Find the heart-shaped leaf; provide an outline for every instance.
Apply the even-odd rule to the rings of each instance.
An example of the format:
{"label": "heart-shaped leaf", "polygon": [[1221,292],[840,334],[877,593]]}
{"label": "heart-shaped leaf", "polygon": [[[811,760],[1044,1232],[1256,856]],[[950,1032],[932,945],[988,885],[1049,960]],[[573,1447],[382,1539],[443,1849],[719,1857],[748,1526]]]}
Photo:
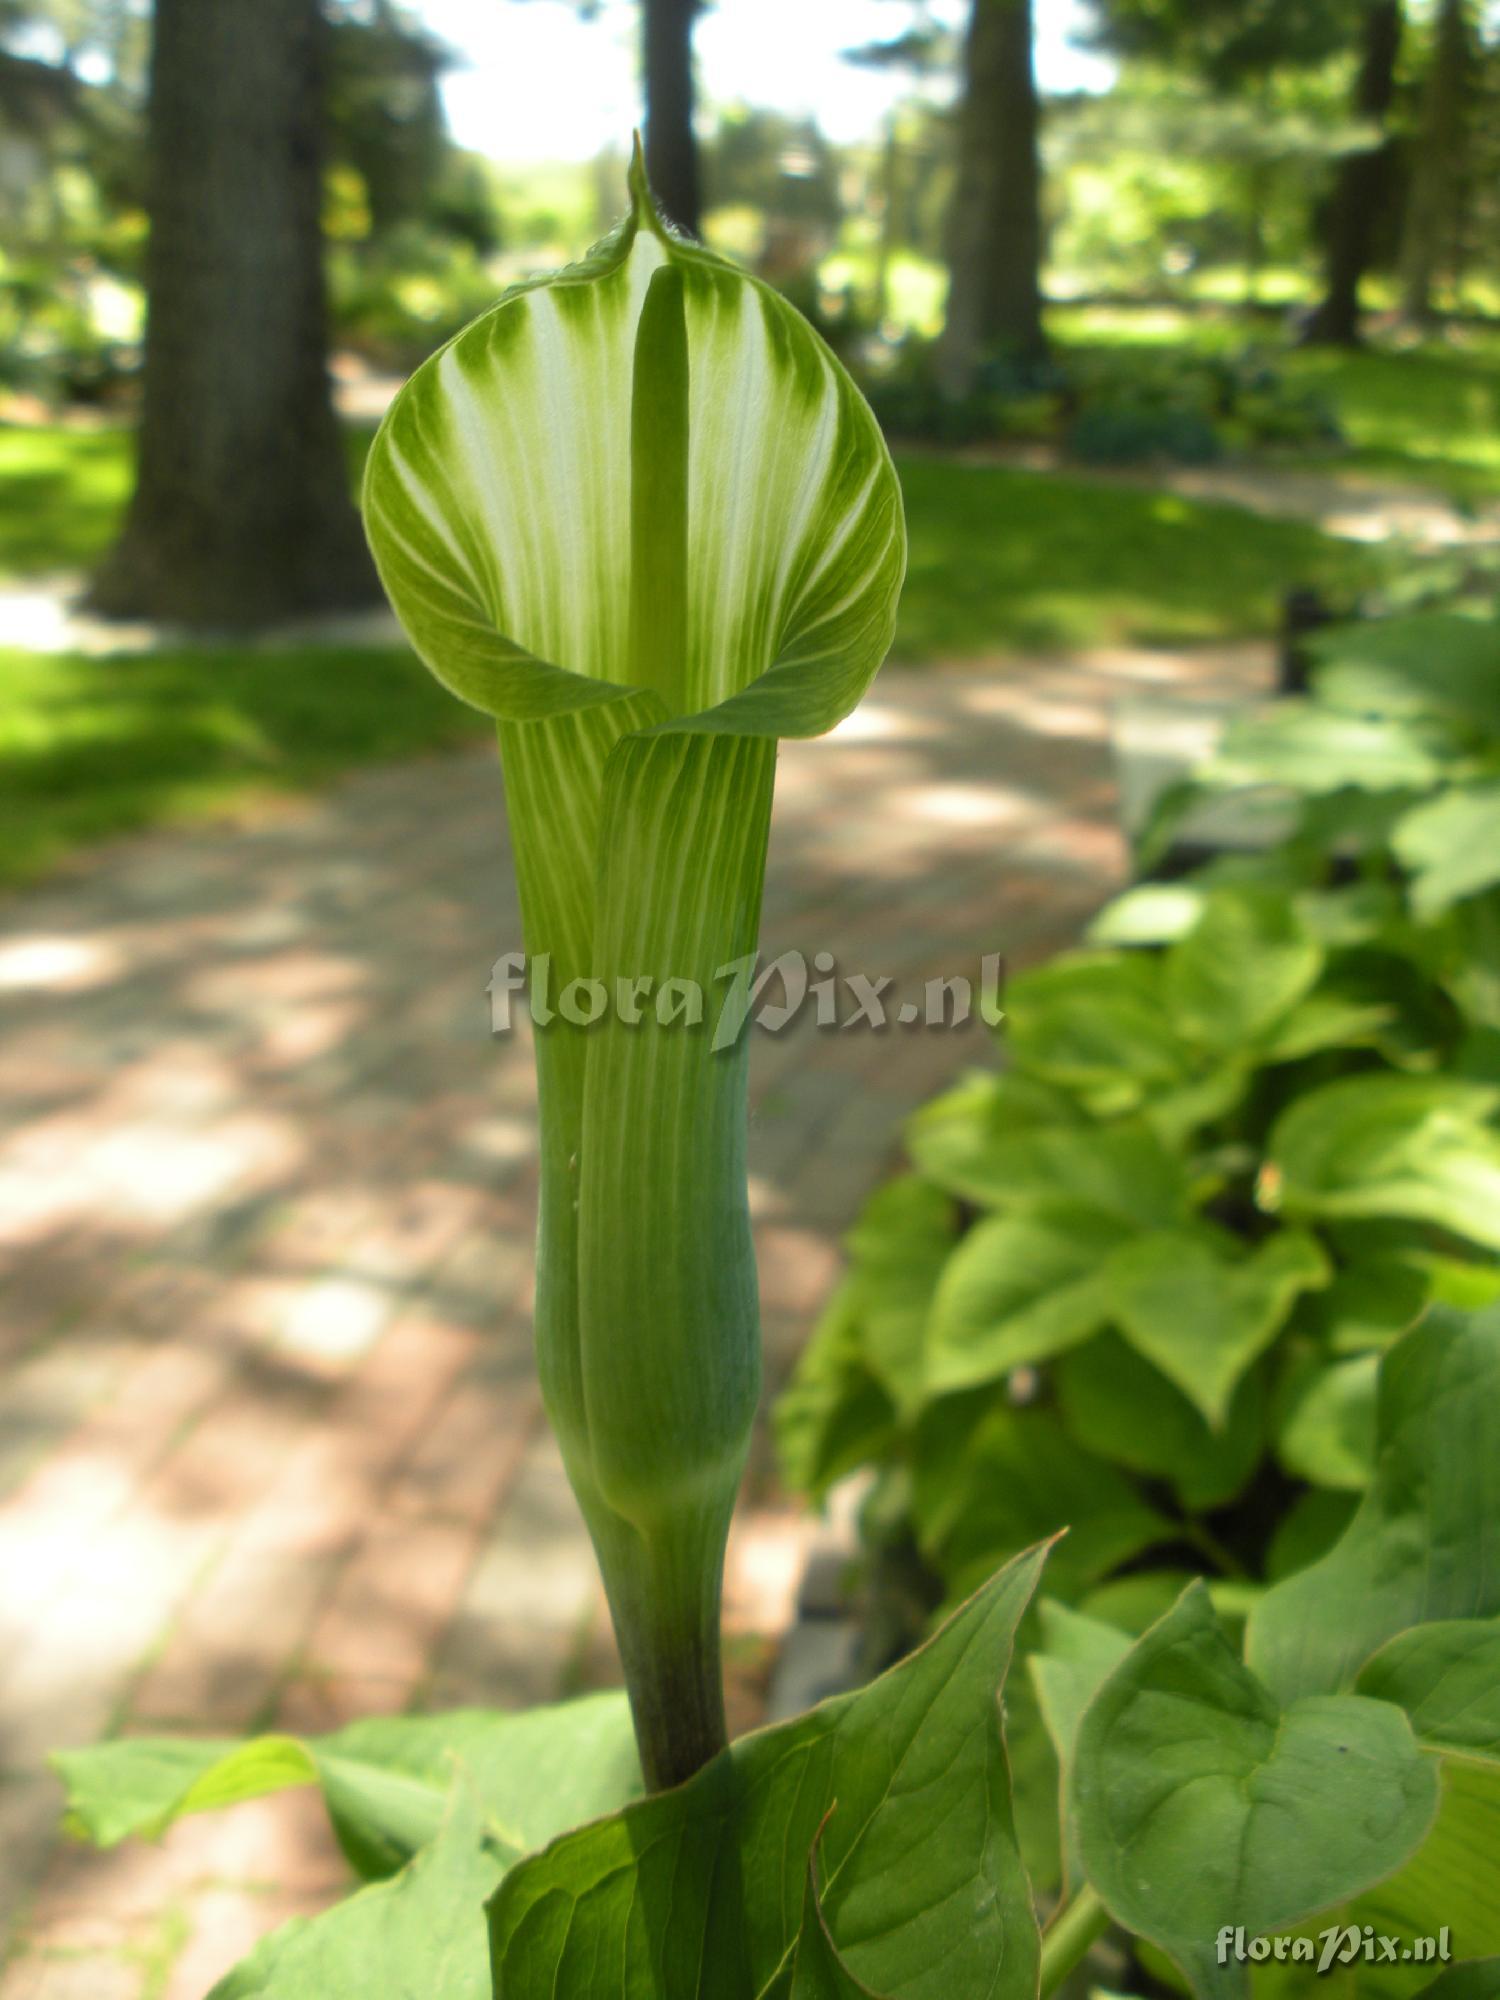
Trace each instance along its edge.
{"label": "heart-shaped leaf", "polygon": [[1163,1006],[1160,962],[1146,955],[1074,953],[1015,978],[1006,994],[1008,1041],[1017,1064],[1031,1076],[1077,1093],[1097,1115],[1112,1116],[1137,1108],[1149,1096],[1188,1080],[1190,1059]]}
{"label": "heart-shaped leaf", "polygon": [[1111,1317],[1132,1346],[1173,1382],[1193,1403],[1212,1427],[1222,1427],[1234,1389],[1244,1372],[1275,1337],[1300,1293],[1327,1283],[1332,1269],[1318,1244],[1302,1231],[1280,1230],[1248,1255],[1232,1262],[1202,1234],[1155,1232],[1139,1237],[1112,1253],[1105,1270]]}
{"label": "heart-shaped leaf", "polygon": [[1368,1659],[1356,1682],[1359,1692],[1396,1704],[1405,1709],[1419,1738],[1434,1748],[1490,1762],[1500,1774],[1500,1619],[1441,1620],[1413,1627],[1389,1641]]}
{"label": "heart-shaped leaf", "polygon": [[1457,1618],[1486,1618],[1500,1613],[1500,1306],[1470,1317],[1440,1307],[1391,1347],[1381,1363],[1377,1387],[1375,1473],[1371,1484],[1346,1532],[1323,1559],[1272,1587],[1252,1613],[1246,1639],[1249,1663],[1283,1700],[1347,1687],[1376,1647],[1415,1624]]}
{"label": "heart-shaped leaf", "polygon": [[969,1199],[990,1206],[1007,1208],[1070,1201],[1142,1227],[1168,1226],[1187,1217],[1190,1190],[1183,1163],[1148,1125],[1133,1121],[1103,1126],[1074,1123],[1033,1124],[966,1134],[962,1150],[952,1114],[936,1124],[919,1116],[907,1125],[907,1144],[917,1165]]}
{"label": "heart-shaped leaf", "polygon": [[1422,1844],[1439,1798],[1437,1775],[1398,1708],[1359,1696],[1309,1697],[1282,1709],[1268,1689],[1242,1665],[1223,1633],[1203,1585],[1195,1583],[1109,1676],[1082,1719],[1074,1755],[1071,1809],[1078,1848],[1090,1881],[1117,1920],[1169,1953],[1202,1996],[1242,1991],[1243,1968],[1219,1965],[1215,1939],[1226,1925],[1254,1935],[1272,1934],[1391,1875]]}
{"label": "heart-shaped leaf", "polygon": [[1104,1260],[1131,1235],[1128,1224],[1095,1208],[1057,1201],[982,1221],[963,1238],[946,1263],[932,1301],[926,1337],[925,1386],[929,1398],[1003,1377],[1013,1368],[1049,1357],[1095,1334],[1106,1322],[1110,1306]]}

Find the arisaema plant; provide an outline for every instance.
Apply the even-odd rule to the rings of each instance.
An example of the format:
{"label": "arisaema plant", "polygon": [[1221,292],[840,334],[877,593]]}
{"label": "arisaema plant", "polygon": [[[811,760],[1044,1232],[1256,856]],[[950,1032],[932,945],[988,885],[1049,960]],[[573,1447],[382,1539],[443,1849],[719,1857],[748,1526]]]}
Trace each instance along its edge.
{"label": "arisaema plant", "polygon": [[585,1025],[559,1017],[537,1031],[542,1172],[535,1333],[544,1396],[605,1577],[648,1783],[681,1781],[725,1744],[717,1635],[723,1552],[760,1386],[757,1293],[745,1179],[746,1038],[716,1048],[714,1009],[726,966],[755,951],[778,738],[822,733],[854,707],[889,648],[906,552],[899,486],[879,429],[859,392],[810,327],[775,291],[664,225],[635,159],[629,216],[583,263],[513,290],[416,372],[394,403],[371,450],[365,484],[366,524],[385,588],[420,657],[454,693],[495,717],[528,955],[547,955],[559,988],[579,978],[663,1000]]}

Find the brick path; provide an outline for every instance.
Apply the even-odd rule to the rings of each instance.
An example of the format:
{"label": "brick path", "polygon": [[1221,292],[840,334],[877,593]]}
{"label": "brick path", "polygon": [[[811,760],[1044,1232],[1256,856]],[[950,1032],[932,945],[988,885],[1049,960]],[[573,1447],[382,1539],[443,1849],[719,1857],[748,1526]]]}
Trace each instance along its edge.
{"label": "brick path", "polygon": [[[0,1375],[0,1930],[14,1933],[1,2000],[194,2000],[271,1923],[327,1900],[343,1877],[311,1797],[265,1800],[104,1857],[54,1846],[58,1794],[44,1755],[122,1728],[320,1728],[363,1710],[544,1699],[597,1675],[602,1646],[594,1567],[532,1387],[528,1321],[535,1102],[527,1037],[490,1040],[484,982],[496,954],[520,945],[494,760],[481,752],[368,773],[251,826],[136,838],[0,909]],[[1244,652],[1194,660],[1137,654],[885,678],[834,740],[783,749],[763,933],[767,953],[834,951],[841,970],[891,975],[900,997],[997,949],[1016,965],[1064,945],[1123,872],[1106,743],[1109,702],[1144,686],[1225,695],[1259,684],[1266,663]],[[771,1382],[781,1379],[836,1271],[838,1236],[896,1155],[901,1116],[988,1048],[975,1030],[755,1034],[751,1155]],[[796,1532],[768,1499],[764,1448],[732,1577],[740,1628],[764,1629],[782,1615]]]}

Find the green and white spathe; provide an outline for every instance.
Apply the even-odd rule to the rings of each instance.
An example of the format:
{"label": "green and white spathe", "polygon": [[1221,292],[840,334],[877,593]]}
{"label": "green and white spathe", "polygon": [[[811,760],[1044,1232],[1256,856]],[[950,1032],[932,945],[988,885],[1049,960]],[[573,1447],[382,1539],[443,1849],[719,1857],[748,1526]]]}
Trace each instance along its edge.
{"label": "green and white spathe", "polygon": [[[528,953],[552,955],[554,979],[684,978],[712,993],[718,968],[755,950],[777,737],[822,733],[854,707],[889,647],[906,552],[899,487],[876,423],[853,383],[800,315],[767,286],[665,228],[636,159],[630,215],[578,265],[514,289],[419,369],[394,403],[372,447],[365,482],[366,526],[384,584],[415,648],[453,693],[496,717]],[[759,1389],[758,1301],[745,1191],[745,1042],[715,1053],[712,1026],[659,1025],[648,1010],[641,1022],[537,1030],[542,1147],[536,1338],[544,1395],[605,1574],[650,1783],[681,1779],[724,1739],[716,1635],[723,1547]]]}

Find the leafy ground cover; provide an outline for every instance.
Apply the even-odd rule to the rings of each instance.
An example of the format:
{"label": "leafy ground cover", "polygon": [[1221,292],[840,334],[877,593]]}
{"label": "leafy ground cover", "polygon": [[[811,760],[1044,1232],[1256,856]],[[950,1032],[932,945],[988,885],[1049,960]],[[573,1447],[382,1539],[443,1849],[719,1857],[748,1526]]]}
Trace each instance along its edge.
{"label": "leafy ground cover", "polygon": [[[1012,981],[1006,1000],[1006,1068],[976,1074],[918,1113],[905,1134],[913,1171],[879,1191],[849,1239],[850,1268],[778,1409],[788,1483],[815,1496],[857,1465],[877,1470],[864,1518],[883,1623],[871,1648],[897,1644],[1059,1519],[1072,1525],[1046,1571],[1070,1659],[1082,1646],[1103,1672],[1196,1574],[1230,1623],[1252,1616],[1251,1664],[1273,1681],[1303,1674],[1296,1646],[1274,1657],[1269,1609],[1344,1531],[1357,1548],[1381,1484],[1381,1381],[1408,1328],[1500,1297],[1500,957],[1499,637],[1492,619],[1436,613],[1357,622],[1316,636],[1312,692],[1236,718],[1209,766],[1165,799],[1143,845],[1148,864],[1226,800],[1274,799],[1282,836],[1261,851],[1224,853],[1186,877],[1141,883],[1100,915],[1088,943]],[[1019,1808],[1034,1877],[1064,1869],[1051,1803],[1056,1783],[1040,1722],[1059,1735],[1044,1684],[1040,1717],[1019,1692],[1012,1707]],[[1330,1692],[1348,1662],[1296,1688]]]}

